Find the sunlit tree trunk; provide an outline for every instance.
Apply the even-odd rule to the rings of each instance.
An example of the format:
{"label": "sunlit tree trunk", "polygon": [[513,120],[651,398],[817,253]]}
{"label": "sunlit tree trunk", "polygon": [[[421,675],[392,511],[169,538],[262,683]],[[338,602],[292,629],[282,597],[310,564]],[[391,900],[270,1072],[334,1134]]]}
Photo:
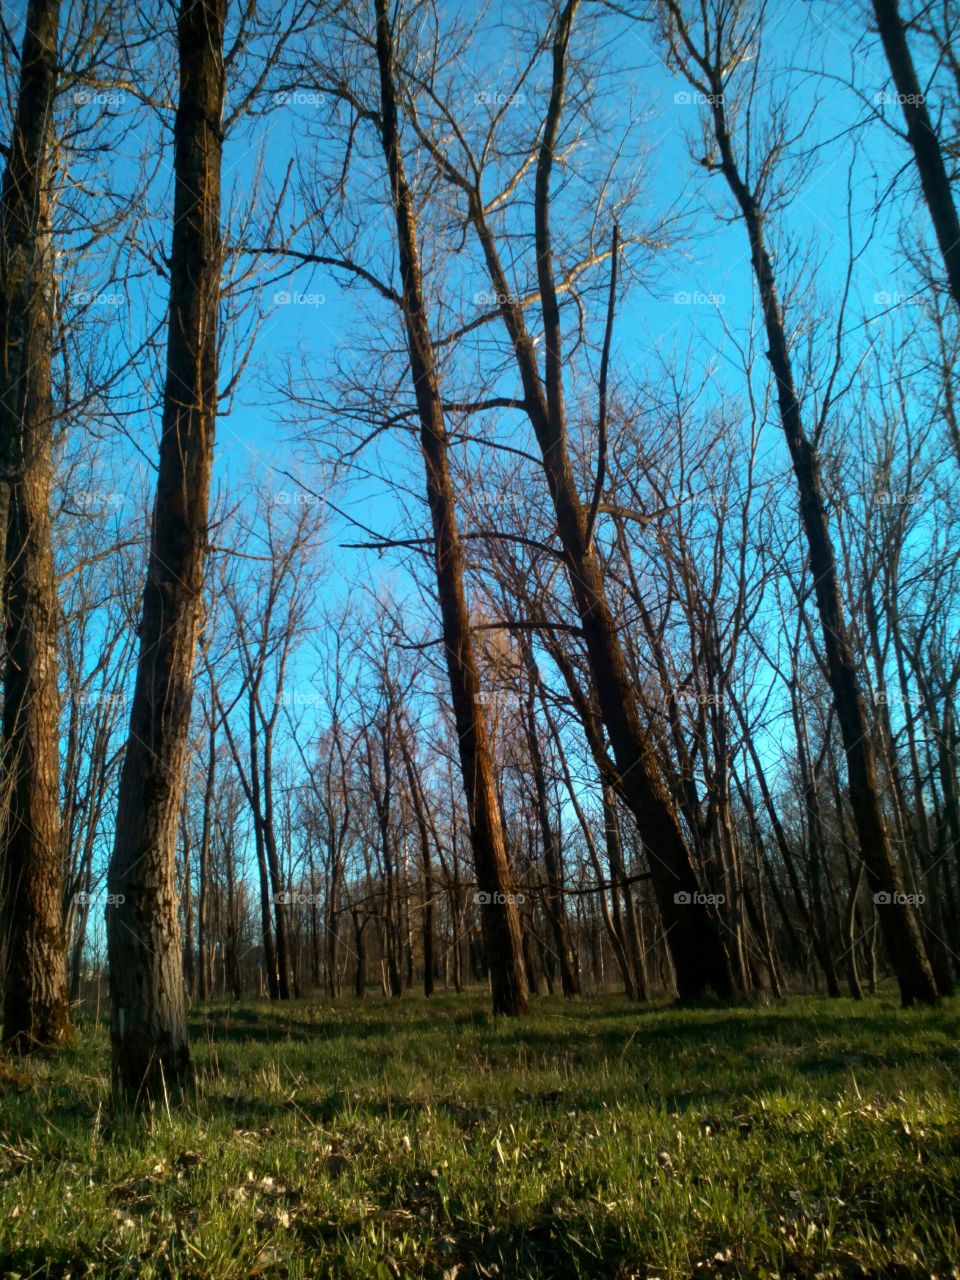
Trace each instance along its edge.
{"label": "sunlit tree trunk", "polygon": [[510,872],[497,798],[486,723],[479,698],[480,688],[463,582],[463,563],[447,449],[446,431],[422,289],[414,203],[400,151],[391,28],[387,0],[376,0],[376,38],[381,90],[381,136],[389,173],[397,233],[407,344],[421,427],[420,438],[435,545],[435,563],[446,660],[453,704],[479,890],[484,896],[481,912],[492,982],[493,1009],[495,1013],[522,1014],[527,1010],[528,999],[519,916],[510,889]]}
{"label": "sunlit tree trunk", "polygon": [[3,717],[2,764],[6,774],[8,801],[3,849],[2,882],[5,909],[4,1044],[18,1053],[63,1043],[69,1030],[62,904],[62,869],[59,830],[58,757],[59,741],[56,636],[58,607],[51,542],[52,354],[55,298],[54,266],[50,224],[51,122],[57,73],[57,51],[60,4],[54,0],[31,0],[27,7],[16,111],[0,202],[0,540],[5,539],[3,594],[6,658]]}
{"label": "sunlit tree trunk", "polygon": [[107,930],[111,983],[111,1039],[114,1085],[128,1095],[168,1093],[189,1080],[191,1068],[187,1034],[174,872],[176,825],[185,765],[202,594],[217,395],[218,360],[217,325],[221,275],[220,184],[224,90],[223,40],[226,0],[181,0],[178,18],[179,98],[174,129],[175,197],[171,256],[168,346],[159,467],[140,631],[140,648],[127,748],[119,788],[116,837],[107,883],[116,904],[107,909]]}

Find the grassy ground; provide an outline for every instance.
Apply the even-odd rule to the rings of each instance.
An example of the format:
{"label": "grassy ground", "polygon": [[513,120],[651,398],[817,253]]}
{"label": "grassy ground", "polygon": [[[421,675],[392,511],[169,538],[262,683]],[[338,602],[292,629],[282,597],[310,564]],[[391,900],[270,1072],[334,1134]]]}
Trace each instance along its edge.
{"label": "grassy ground", "polygon": [[114,1110],[109,1097],[105,1032],[89,1025],[60,1059],[0,1070],[0,1274],[113,1277],[498,1277],[885,1277],[960,1277],[960,1009],[902,1013],[891,999],[863,1003],[796,998],[780,1008],[636,1009],[617,997],[571,1004],[545,999],[523,1023],[494,1022],[480,996],[356,1004],[218,1005],[193,1014],[193,1034],[201,1088],[188,1106],[139,1121]]}

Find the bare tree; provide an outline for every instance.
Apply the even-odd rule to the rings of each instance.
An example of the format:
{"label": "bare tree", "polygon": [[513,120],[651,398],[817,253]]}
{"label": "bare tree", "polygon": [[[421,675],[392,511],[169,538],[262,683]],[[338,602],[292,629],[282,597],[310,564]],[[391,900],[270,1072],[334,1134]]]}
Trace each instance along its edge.
{"label": "bare tree", "polygon": [[408,183],[400,142],[392,27],[386,0],[376,0],[376,42],[380,79],[380,131],[389,174],[396,229],[407,345],[421,428],[420,438],[434,538],[434,550],[445,650],[465,785],[479,892],[483,893],[483,921],[492,981],[493,1008],[496,1013],[521,1014],[527,1010],[527,989],[523,963],[519,918],[511,890],[509,868],[494,780],[463,583],[462,555],[447,450],[445,424],[431,338],[423,299],[414,198]]}
{"label": "bare tree", "polygon": [[51,515],[53,404],[51,389],[55,286],[50,218],[52,122],[58,70],[59,0],[31,0],[26,11],[15,121],[0,196],[0,544],[6,548],[2,557],[5,648],[2,763],[9,779],[2,874],[6,931],[3,1042],[17,1052],[64,1043],[69,1030],[64,937],[61,915],[62,879],[58,825],[58,702],[56,649],[57,601],[51,538]]}
{"label": "bare tree", "polygon": [[672,58],[706,102],[717,159],[705,163],[723,176],[736,203],[747,234],[768,345],[768,356],[776,385],[780,420],[793,467],[826,657],[827,674],[835,702],[847,763],[851,799],[862,856],[873,892],[887,896],[881,919],[887,949],[905,1003],[937,1001],[937,990],[915,911],[908,899],[884,819],[878,785],[876,753],[842,600],[835,553],[826,510],[818,446],[832,398],[828,388],[813,437],[805,429],[790,345],[767,240],[765,199],[774,162],[786,143],[782,133],[771,142],[752,183],[745,177],[731,122],[731,96],[735,75],[748,56],[753,62],[762,29],[763,6],[752,20],[741,21],[741,5],[712,0],[701,8],[691,23],[678,0],[664,0],[665,30]]}
{"label": "bare tree", "polygon": [[194,665],[201,608],[217,395],[218,357],[217,324],[221,282],[220,179],[225,78],[223,48],[226,0],[181,0],[177,21],[180,76],[174,139],[175,188],[166,377],[158,475],[128,746],[121,777],[115,842],[108,885],[115,904],[107,912],[107,930],[111,980],[111,1038],[114,1081],[120,1090],[133,1097],[181,1088],[191,1077],[174,875],[175,845],[192,700]]}

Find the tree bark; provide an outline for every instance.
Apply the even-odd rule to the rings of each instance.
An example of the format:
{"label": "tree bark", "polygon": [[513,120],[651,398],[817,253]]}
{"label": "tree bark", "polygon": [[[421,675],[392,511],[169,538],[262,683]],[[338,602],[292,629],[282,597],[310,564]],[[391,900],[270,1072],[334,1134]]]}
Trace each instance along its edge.
{"label": "tree bark", "polygon": [[51,543],[50,495],[52,480],[52,353],[55,295],[53,246],[50,225],[50,129],[56,83],[60,4],[55,0],[31,0],[27,7],[15,120],[2,190],[0,214],[0,539],[5,539],[3,588],[6,656],[2,749],[9,793],[2,866],[6,945],[3,1043],[17,1053],[62,1044],[69,1035],[65,941],[62,918],[62,869],[59,839],[57,637],[58,604]]}
{"label": "tree bark", "polygon": [[960,222],[940,143],[925,102],[907,40],[906,27],[900,14],[898,0],[873,0],[873,8],[881,39],[897,91],[925,200],[929,210],[946,271],[950,291],[956,305],[960,308]]}
{"label": "tree bark", "polygon": [[158,478],[140,631],[140,647],[127,748],[120,782],[116,835],[108,882],[116,904],[106,913],[111,982],[111,1039],[114,1086],[130,1097],[168,1093],[191,1078],[174,877],[176,824],[184,773],[203,582],[217,395],[218,360],[217,327],[221,273],[220,182],[224,88],[223,40],[226,0],[181,0],[178,16],[179,98],[174,131],[175,200],[171,260],[167,365]]}
{"label": "tree bark", "polygon": [[469,818],[488,960],[490,964],[493,1012],[516,1015],[527,1012],[528,998],[519,916],[510,889],[510,871],[496,794],[486,723],[479,700],[480,686],[463,583],[463,563],[447,449],[447,438],[428,322],[424,306],[414,204],[400,150],[391,26],[387,0],[376,0],[376,44],[380,77],[382,142],[388,168],[396,226],[407,344],[421,428],[420,437],[434,538],[435,563],[445,649]]}

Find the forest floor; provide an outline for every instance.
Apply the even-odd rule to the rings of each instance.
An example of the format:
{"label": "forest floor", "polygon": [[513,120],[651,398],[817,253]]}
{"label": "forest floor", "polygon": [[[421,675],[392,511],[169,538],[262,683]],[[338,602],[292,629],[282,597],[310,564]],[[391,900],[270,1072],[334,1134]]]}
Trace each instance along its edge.
{"label": "forest floor", "polygon": [[186,1105],[139,1119],[114,1109],[109,1096],[107,1032],[89,1022],[57,1060],[0,1065],[0,1274],[5,1276],[184,1277],[505,1277],[660,1277],[959,1277],[960,1238],[960,1001],[938,1011],[900,1012],[892,996],[861,1003],[797,997],[779,1007],[638,1008],[615,996],[574,1003],[545,998],[524,1022],[494,1021],[480,992],[457,998],[317,1002],[217,1004],[193,1011],[191,1019],[199,1088]]}

